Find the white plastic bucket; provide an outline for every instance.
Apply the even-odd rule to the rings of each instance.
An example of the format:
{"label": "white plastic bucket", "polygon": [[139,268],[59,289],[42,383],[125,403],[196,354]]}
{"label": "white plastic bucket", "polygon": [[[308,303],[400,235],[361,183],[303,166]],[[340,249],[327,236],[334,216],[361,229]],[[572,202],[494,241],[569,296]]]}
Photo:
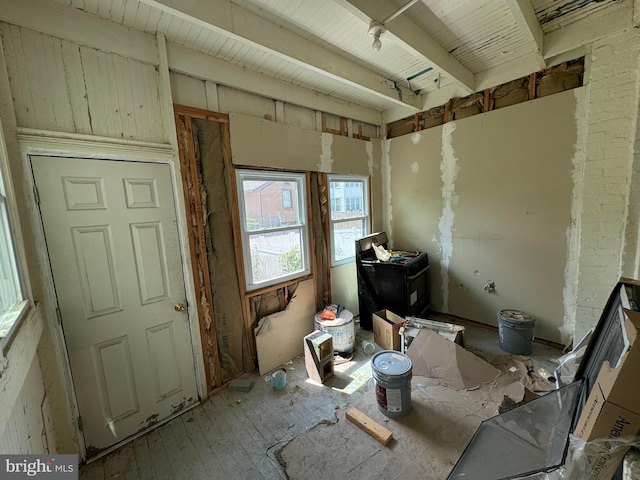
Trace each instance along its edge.
{"label": "white plastic bucket", "polygon": [[315,315],[315,326],[316,330],[320,330],[332,335],[333,346],[334,352],[343,353],[352,353],[355,343],[355,330],[352,312],[345,309],[340,313],[336,319],[330,320],[321,318],[319,313]]}

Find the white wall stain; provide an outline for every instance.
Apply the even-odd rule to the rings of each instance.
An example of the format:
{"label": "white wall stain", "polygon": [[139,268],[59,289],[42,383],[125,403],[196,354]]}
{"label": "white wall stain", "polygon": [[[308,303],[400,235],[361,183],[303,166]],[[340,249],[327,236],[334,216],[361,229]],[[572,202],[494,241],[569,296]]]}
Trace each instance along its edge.
{"label": "white wall stain", "polygon": [[566,230],[567,246],[567,259],[564,274],[563,302],[564,308],[563,326],[559,329],[563,342],[567,342],[569,337],[574,335],[577,312],[577,305],[579,270],[580,230],[580,222],[583,198],[582,190],[585,164],[585,149],[588,114],[587,109],[587,99],[585,93],[575,89],[576,106],[574,117],[576,122],[577,136],[572,160],[573,170],[572,174],[573,186],[571,196],[570,223]]}
{"label": "white wall stain", "polygon": [[387,234],[388,240],[388,244],[391,248],[393,246],[391,222],[392,218],[392,207],[391,202],[392,198],[391,191],[391,172],[390,153],[391,139],[384,139],[382,143],[382,153],[381,166],[383,199],[383,221],[384,229]]}
{"label": "white wall stain", "polygon": [[458,159],[456,158],[453,146],[453,133],[456,128],[455,122],[450,122],[443,125],[442,136],[442,148],[441,152],[442,158],[441,162],[442,194],[444,202],[442,214],[439,221],[440,245],[442,250],[441,259],[441,282],[443,294],[443,299],[442,312],[446,314],[449,310],[448,306],[449,294],[449,264],[453,251],[453,236],[454,214],[453,207],[458,201],[458,197],[455,193],[455,183],[459,170]]}
{"label": "white wall stain", "polygon": [[421,134],[418,132],[414,132],[410,137],[412,143],[415,145],[419,143],[421,139]]}
{"label": "white wall stain", "polygon": [[412,163],[410,168],[411,168],[412,173],[418,173],[420,169],[418,162],[417,161]]}
{"label": "white wall stain", "polygon": [[365,149],[367,156],[367,162],[369,175],[372,176],[374,175],[374,161],[373,146],[373,142],[371,141],[366,141],[365,144]]}
{"label": "white wall stain", "polygon": [[332,172],[332,166],[333,162],[332,153],[332,146],[334,138],[332,134],[324,132],[326,133],[322,133],[321,140],[321,149],[320,162],[317,169],[321,172],[330,173]]}

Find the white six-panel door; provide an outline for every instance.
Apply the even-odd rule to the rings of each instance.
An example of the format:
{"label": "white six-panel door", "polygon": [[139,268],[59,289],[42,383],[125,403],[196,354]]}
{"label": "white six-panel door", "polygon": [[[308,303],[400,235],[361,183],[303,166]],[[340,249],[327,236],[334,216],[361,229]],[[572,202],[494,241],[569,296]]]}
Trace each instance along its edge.
{"label": "white six-panel door", "polygon": [[76,395],[82,421],[87,454],[91,456],[182,410],[197,401],[196,375],[187,312],[181,309],[185,302],[185,289],[169,165],[138,162],[33,156],[32,162],[47,245]]}

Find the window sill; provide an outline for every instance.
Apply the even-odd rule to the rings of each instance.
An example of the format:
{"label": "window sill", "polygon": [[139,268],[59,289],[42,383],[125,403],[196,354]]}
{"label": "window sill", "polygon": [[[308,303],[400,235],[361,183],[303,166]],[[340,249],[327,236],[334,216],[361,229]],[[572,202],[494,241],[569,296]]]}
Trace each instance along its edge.
{"label": "window sill", "polygon": [[[32,308],[31,304],[27,299],[17,304],[15,308],[7,315],[10,317],[8,321],[4,322],[5,326],[0,333],[0,359],[4,365],[6,359],[8,350],[9,350],[16,336]],[[2,365],[0,365],[0,372],[3,370]]]}

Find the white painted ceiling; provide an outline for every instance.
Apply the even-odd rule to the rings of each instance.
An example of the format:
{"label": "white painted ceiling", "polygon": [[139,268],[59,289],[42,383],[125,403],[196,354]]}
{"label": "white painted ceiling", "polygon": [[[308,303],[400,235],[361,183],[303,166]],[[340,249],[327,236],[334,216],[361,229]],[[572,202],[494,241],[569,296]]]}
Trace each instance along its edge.
{"label": "white painted ceiling", "polygon": [[386,24],[380,51],[374,52],[368,31],[371,20],[383,21],[407,4],[407,0],[56,0],[61,3],[150,34],[163,33],[169,42],[196,50],[270,77],[382,112],[395,108],[396,116],[406,116],[446,97],[461,96],[515,79],[585,54],[591,42],[632,22],[634,0],[420,0]]}

